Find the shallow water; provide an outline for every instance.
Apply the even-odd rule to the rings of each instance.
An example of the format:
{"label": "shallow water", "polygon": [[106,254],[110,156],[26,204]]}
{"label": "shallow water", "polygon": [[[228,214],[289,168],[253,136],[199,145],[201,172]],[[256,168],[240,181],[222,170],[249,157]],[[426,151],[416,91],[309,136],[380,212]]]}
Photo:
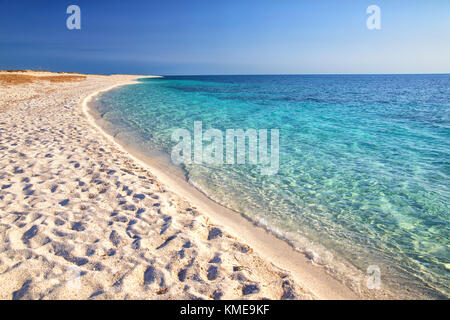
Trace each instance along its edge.
{"label": "shallow water", "polygon": [[334,76],[319,75],[315,76],[205,76],[171,77],[142,80],[139,84],[118,88],[103,94],[91,104],[117,134],[117,138],[136,145],[145,152],[155,149],[169,154],[176,143],[171,140],[172,131],[182,127],[193,133],[193,121],[201,121],[205,129],[280,129],[280,163],[278,175],[262,176],[258,167],[250,165],[183,165],[188,180],[214,200],[249,217],[290,241],[302,251],[314,246],[316,262],[332,265],[334,260],[330,254],[351,264],[363,272],[371,265],[380,266],[382,285],[410,297],[448,298],[450,259],[449,247],[450,159],[450,75],[350,75]]}

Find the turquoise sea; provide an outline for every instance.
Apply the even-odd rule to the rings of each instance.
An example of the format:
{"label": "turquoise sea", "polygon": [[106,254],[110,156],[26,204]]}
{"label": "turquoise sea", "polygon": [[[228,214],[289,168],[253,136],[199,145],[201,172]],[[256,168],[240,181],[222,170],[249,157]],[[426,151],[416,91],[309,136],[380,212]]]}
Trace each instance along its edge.
{"label": "turquoise sea", "polygon": [[273,176],[262,175],[257,167],[250,165],[215,165],[195,164],[182,166],[186,179],[214,200],[243,214],[303,251],[317,263],[325,265],[339,277],[351,278],[351,274],[337,265],[348,265],[365,275],[369,265],[379,266],[382,285],[400,296],[415,298],[449,298],[450,240],[450,75],[283,75],[277,76],[175,76],[140,80],[139,84],[120,87],[103,94],[90,105],[114,131],[115,137],[144,151],[157,150],[169,154],[176,143],[171,140],[172,132],[179,127],[193,132],[194,121],[202,121],[203,129],[280,129],[279,172]]}

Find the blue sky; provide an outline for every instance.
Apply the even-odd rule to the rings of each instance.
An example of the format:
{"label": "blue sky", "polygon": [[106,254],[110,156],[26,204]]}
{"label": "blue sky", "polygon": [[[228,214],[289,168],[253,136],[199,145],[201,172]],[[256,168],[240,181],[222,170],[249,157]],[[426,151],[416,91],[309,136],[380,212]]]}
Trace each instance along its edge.
{"label": "blue sky", "polygon": [[[450,0],[445,0],[271,0],[186,0],[142,1],[92,0],[88,1],[38,0],[31,1],[11,0],[0,0],[0,69],[45,69],[92,73],[184,74],[298,74],[321,73],[450,73]],[[81,7],[81,30],[67,30],[66,25],[66,9],[71,3]],[[381,30],[368,30],[366,8],[374,3],[381,8]]]}

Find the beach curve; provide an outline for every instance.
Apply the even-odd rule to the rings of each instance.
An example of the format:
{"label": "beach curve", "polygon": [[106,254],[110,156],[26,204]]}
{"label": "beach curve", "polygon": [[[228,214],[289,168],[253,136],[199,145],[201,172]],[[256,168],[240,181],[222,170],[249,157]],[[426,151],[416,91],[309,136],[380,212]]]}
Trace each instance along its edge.
{"label": "beach curve", "polygon": [[[41,72],[18,72],[14,82],[0,86],[0,150],[0,292],[0,299],[258,299],[314,299],[314,295],[306,288],[299,286],[288,273],[261,258],[253,249],[211,221],[196,208],[161,184],[151,172],[137,163],[86,121],[79,103],[89,94],[115,85],[130,83],[136,76],[105,76],[85,75],[73,77]],[[0,73],[0,78],[10,78],[11,72]]]}
{"label": "beach curve", "polygon": [[92,93],[81,101],[81,107],[90,124],[125,152],[136,162],[150,170],[164,185],[169,186],[171,190],[197,207],[201,213],[205,214],[214,222],[222,227],[235,237],[240,238],[266,260],[289,272],[297,282],[307,289],[318,299],[360,299],[369,295],[367,292],[362,293],[360,288],[353,288],[360,293],[358,294],[351,290],[324,270],[323,266],[316,265],[302,253],[294,249],[289,243],[273,234],[261,226],[256,224],[240,214],[230,209],[224,207],[214,201],[198,189],[193,186],[179,176],[167,173],[162,164],[155,161],[143,153],[122,144],[98,124],[92,114],[90,114],[88,104],[92,99],[100,94],[123,85],[138,83],[133,81],[123,84],[118,84]]}

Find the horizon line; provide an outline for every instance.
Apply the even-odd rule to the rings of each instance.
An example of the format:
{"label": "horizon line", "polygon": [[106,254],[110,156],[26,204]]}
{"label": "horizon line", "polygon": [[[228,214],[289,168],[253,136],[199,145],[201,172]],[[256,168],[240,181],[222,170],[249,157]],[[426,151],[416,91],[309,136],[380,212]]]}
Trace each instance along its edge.
{"label": "horizon line", "polygon": [[[219,73],[203,74],[199,73],[189,74],[140,74],[143,75],[174,76],[305,76],[342,75],[450,75],[450,72],[425,72],[423,73],[247,73]],[[74,73],[90,75],[117,75],[121,74],[126,75],[139,75],[135,72],[127,73],[108,73],[110,72],[100,73],[97,72],[93,73],[86,73],[74,71],[60,71],[37,69],[7,69],[1,70],[0,68],[0,72],[14,72],[33,71],[42,72],[65,73]]]}
{"label": "horizon line", "polygon": [[303,76],[326,75],[450,75],[450,72],[445,72],[443,73],[251,73],[247,74],[241,73],[219,74],[221,73],[213,74],[160,74],[160,76],[294,76],[299,75]]}

